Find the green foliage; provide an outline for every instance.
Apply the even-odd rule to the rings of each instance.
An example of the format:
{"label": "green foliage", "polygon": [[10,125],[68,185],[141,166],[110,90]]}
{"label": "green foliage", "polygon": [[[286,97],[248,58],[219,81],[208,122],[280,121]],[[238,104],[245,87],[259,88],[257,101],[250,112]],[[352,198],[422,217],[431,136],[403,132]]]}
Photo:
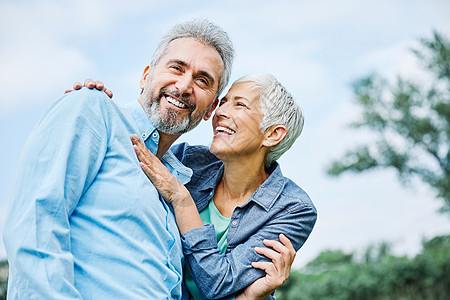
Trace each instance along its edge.
{"label": "green foliage", "polygon": [[424,71],[431,75],[432,83],[426,85],[399,78],[395,85],[391,85],[383,78],[374,74],[356,81],[353,86],[355,101],[362,111],[361,119],[351,124],[354,129],[364,128],[374,133],[377,137],[373,143],[362,145],[358,145],[352,150],[347,151],[342,158],[331,163],[327,170],[329,175],[339,175],[345,172],[362,172],[374,169],[392,168],[396,170],[402,183],[408,183],[413,177],[418,178],[431,187],[436,191],[436,196],[444,200],[442,211],[450,212],[450,41],[435,32],[431,40],[421,39],[423,50],[412,50],[423,63]]}
{"label": "green foliage", "polygon": [[449,299],[450,293],[450,236],[440,236],[424,243],[423,252],[412,259],[405,257],[396,257],[389,254],[389,245],[385,243],[375,246],[370,246],[366,251],[370,258],[363,262],[356,262],[354,258],[346,262],[338,258],[350,258],[355,256],[348,254],[344,254],[339,251],[324,251],[311,263],[316,264],[316,262],[331,261],[331,265],[335,266],[336,259],[341,262],[339,268],[332,267],[317,273],[312,274],[307,270],[309,265],[302,271],[292,271],[289,278],[277,291],[277,299],[283,300],[322,299],[340,299],[344,300],[349,299],[353,300],[364,299]]}
{"label": "green foliage", "polygon": [[353,254],[347,254],[339,250],[325,250],[320,253],[315,259],[307,264],[304,270],[309,273],[314,273],[332,270],[337,269],[342,266],[349,264],[353,261]]}

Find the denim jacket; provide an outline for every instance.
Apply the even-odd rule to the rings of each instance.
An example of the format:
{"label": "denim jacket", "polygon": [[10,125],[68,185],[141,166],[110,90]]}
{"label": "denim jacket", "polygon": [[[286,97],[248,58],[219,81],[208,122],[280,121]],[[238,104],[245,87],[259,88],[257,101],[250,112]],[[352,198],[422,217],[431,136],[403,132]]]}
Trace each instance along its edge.
{"label": "denim jacket", "polygon": [[[317,211],[308,195],[291,180],[283,176],[279,164],[275,162],[268,171],[270,175],[244,205],[236,207],[231,217],[227,240],[228,244],[225,254],[220,254],[213,225],[208,225],[188,231],[181,237],[185,258],[188,262],[196,284],[202,294],[207,298],[215,299],[233,295],[265,275],[264,271],[252,267],[251,262],[269,259],[255,252],[254,247],[265,247],[262,240],[267,239],[279,240],[279,233],[285,234],[291,241],[296,251],[303,245],[312,230],[317,218]],[[221,179],[224,170],[223,163],[204,146],[191,146],[184,143],[171,147],[172,151],[184,165],[192,169],[193,173],[191,180],[186,186],[190,192],[199,212],[206,208],[214,193],[215,188]]]}

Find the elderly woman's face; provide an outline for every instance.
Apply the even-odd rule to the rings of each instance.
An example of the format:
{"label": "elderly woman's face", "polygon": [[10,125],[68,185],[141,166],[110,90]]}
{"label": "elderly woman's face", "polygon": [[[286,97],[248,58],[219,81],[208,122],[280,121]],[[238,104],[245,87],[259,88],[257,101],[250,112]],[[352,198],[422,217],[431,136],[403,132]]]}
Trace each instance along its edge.
{"label": "elderly woman's face", "polygon": [[261,154],[264,136],[259,127],[263,117],[260,105],[259,92],[252,89],[249,83],[245,82],[241,82],[233,85],[223,99],[221,99],[213,117],[213,124],[214,136],[210,151],[222,160],[227,158],[232,159],[233,155],[241,158]]}

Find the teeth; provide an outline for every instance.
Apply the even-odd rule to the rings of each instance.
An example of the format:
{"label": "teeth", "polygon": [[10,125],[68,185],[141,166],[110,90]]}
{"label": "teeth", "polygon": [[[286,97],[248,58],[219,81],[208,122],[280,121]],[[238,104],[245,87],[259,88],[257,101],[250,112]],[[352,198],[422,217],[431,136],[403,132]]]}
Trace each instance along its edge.
{"label": "teeth", "polygon": [[172,104],[180,108],[187,108],[187,106],[183,103],[169,96],[166,96],[167,101]]}
{"label": "teeth", "polygon": [[235,133],[236,132],[228,128],[220,126],[218,126],[217,125],[216,130],[218,133],[223,132],[227,133],[231,135]]}

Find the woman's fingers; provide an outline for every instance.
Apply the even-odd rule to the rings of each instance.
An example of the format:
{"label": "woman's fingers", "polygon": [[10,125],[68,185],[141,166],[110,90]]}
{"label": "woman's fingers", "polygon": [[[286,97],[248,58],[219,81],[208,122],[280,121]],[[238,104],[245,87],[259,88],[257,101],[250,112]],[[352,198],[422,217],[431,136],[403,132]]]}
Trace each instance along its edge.
{"label": "woman's fingers", "polygon": [[268,274],[273,275],[276,271],[274,264],[272,262],[268,262],[260,261],[258,262],[252,262],[252,265],[254,268],[263,270]]}
{"label": "woman's fingers", "polygon": [[73,86],[73,89],[69,89],[64,92],[67,93],[74,91],[72,90],[78,90],[82,88],[83,87],[87,87],[91,89],[96,88],[97,90],[105,92],[109,98],[112,98],[113,97],[113,93],[109,89],[105,88],[104,84],[102,81],[98,80],[94,82],[93,80],[89,78],[90,79],[86,79],[82,85],[80,82],[76,82]]}
{"label": "woman's fingers", "polygon": [[83,86],[80,82],[76,82],[75,84],[74,82],[73,89],[74,90],[78,90],[82,88]]}
{"label": "woman's fingers", "polygon": [[281,253],[275,251],[271,249],[263,247],[255,247],[255,252],[257,252],[257,253],[265,256],[270,259],[270,260],[275,261],[280,259]]}
{"label": "woman's fingers", "polygon": [[103,91],[104,87],[104,85],[102,81],[97,80],[96,82],[95,80],[95,88],[98,90]]}
{"label": "woman's fingers", "polygon": [[252,266],[255,268],[263,270],[266,272],[266,282],[270,284],[270,290],[274,290],[282,285],[287,278],[288,278],[289,274],[286,275],[281,273],[276,267],[274,263],[270,262],[263,262],[259,261],[261,262],[252,262]]}
{"label": "woman's fingers", "polygon": [[84,81],[84,86],[89,88],[91,89],[95,87],[95,84],[93,80],[89,78]]}
{"label": "woman's fingers", "polygon": [[275,240],[264,240],[263,243],[267,246],[272,248],[279,253],[284,256],[290,258],[288,259],[293,261],[296,255],[296,252],[292,244],[288,238],[283,234],[280,234],[279,237],[281,243]]}
{"label": "woman's fingers", "polygon": [[288,248],[289,250],[294,252],[295,254],[295,250],[291,242],[284,234],[280,234],[279,237],[280,241],[282,242],[284,246]]}
{"label": "woman's fingers", "polygon": [[169,177],[173,177],[170,172],[161,162],[144,144],[136,134],[131,134],[130,138],[133,144],[133,147],[135,151],[139,161],[146,166],[145,170],[147,175],[151,177],[154,177],[154,174],[160,176],[152,179],[158,180],[164,177],[161,176]]}
{"label": "woman's fingers", "polygon": [[288,238],[281,233],[279,236],[281,242],[274,240],[264,240],[264,245],[269,248],[261,247],[255,247],[255,251],[260,254],[265,256],[271,260],[271,262],[265,262],[271,264],[271,266],[264,264],[259,264],[263,262],[258,262],[257,265],[261,267],[265,266],[269,268],[270,274],[273,278],[277,278],[277,282],[281,281],[281,283],[285,281],[289,276],[290,270],[293,262],[295,258],[296,252],[292,244]]}
{"label": "woman's fingers", "polygon": [[112,98],[113,97],[113,93],[108,89],[104,88],[103,91],[107,94],[109,98]]}
{"label": "woman's fingers", "polygon": [[152,152],[147,149],[143,143],[140,139],[136,134],[132,134],[130,137],[132,141],[133,145],[133,147],[138,157],[139,161],[151,167],[152,159],[154,156]]}

